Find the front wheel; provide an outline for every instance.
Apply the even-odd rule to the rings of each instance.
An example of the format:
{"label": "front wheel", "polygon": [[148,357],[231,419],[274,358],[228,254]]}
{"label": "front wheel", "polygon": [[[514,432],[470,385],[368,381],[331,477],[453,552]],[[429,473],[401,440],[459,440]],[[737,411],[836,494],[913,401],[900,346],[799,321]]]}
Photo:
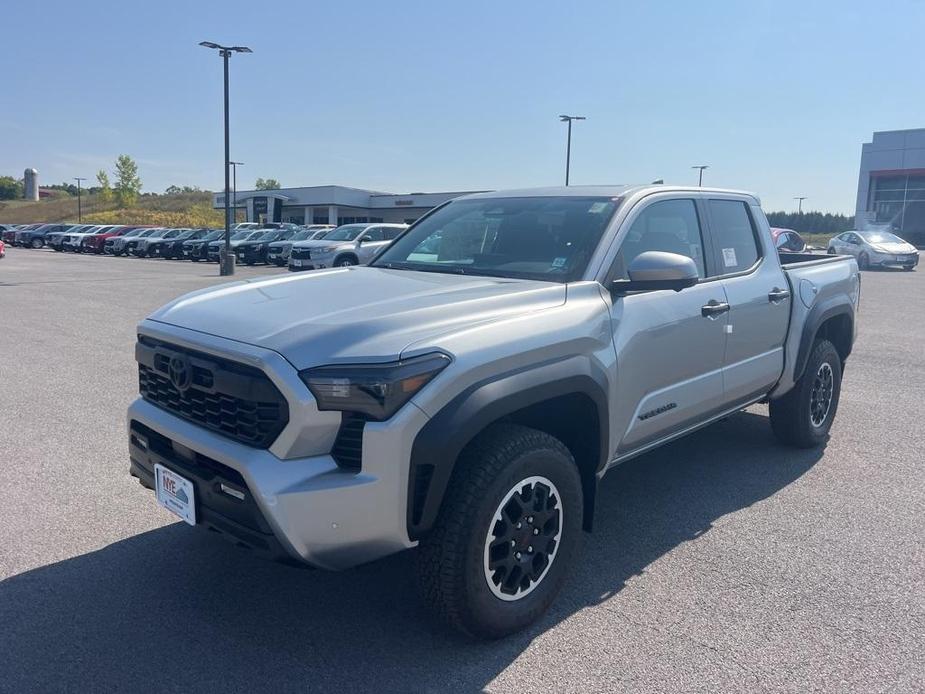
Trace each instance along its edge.
{"label": "front wheel", "polygon": [[348,267],[357,265],[358,263],[356,259],[350,256],[338,257],[333,264],[334,267]]}
{"label": "front wheel", "polygon": [[31,246],[34,249],[41,249],[44,245],[44,241],[40,238],[32,239]]}
{"label": "front wheel", "polygon": [[862,252],[858,258],[858,265],[860,270],[867,270],[870,268],[870,264],[869,257],[866,253]]}
{"label": "front wheel", "polygon": [[842,361],[833,344],[827,340],[821,339],[815,342],[803,374],[792,389],[782,397],[771,401],[769,407],[771,426],[775,435],[781,442],[801,448],[811,448],[824,444],[834,419],[839,401],[842,372]]}
{"label": "front wheel", "polygon": [[582,525],[583,507],[580,473],[570,452],[559,440],[543,432],[517,425],[495,425],[479,436],[462,452],[433,530],[422,542],[418,554],[419,579],[425,601],[438,616],[460,631],[479,638],[499,638],[522,629],[543,615],[558,593],[574,560]]}
{"label": "front wheel", "polygon": [[834,248],[833,247],[829,247],[826,252],[830,255],[836,255],[836,252]]}

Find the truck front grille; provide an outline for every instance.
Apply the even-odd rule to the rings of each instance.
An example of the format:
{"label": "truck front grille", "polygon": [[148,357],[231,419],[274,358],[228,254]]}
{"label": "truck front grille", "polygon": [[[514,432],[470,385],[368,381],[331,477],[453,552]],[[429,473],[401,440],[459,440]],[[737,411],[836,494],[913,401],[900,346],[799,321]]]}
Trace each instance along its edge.
{"label": "truck front grille", "polygon": [[359,471],[362,466],[362,444],[366,420],[360,417],[345,417],[339,430],[332,449],[331,454],[340,467],[354,471]]}
{"label": "truck front grille", "polygon": [[311,253],[310,249],[306,248],[298,248],[294,247],[291,251],[290,257],[294,259],[311,259]]}
{"label": "truck front grille", "polygon": [[139,371],[139,390],[144,399],[178,416],[246,445],[258,448],[268,448],[288,423],[288,402],[268,377],[259,369],[141,336],[135,348]]}

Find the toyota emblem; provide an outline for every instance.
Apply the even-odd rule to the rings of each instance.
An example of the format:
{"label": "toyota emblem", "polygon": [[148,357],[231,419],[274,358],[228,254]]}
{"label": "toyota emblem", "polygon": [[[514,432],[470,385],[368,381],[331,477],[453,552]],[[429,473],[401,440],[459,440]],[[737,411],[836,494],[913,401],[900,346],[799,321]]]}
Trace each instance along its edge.
{"label": "toyota emblem", "polygon": [[192,383],[192,367],[188,358],[184,356],[172,356],[169,361],[168,370],[170,381],[175,388],[182,392],[188,389]]}

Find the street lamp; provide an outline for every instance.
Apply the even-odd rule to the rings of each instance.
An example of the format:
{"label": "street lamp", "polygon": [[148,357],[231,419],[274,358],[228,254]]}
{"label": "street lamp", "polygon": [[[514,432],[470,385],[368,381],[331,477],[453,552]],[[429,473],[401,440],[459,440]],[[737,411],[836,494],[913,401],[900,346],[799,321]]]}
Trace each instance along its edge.
{"label": "street lamp", "polygon": [[802,214],[802,201],[808,198],[805,196],[797,196],[799,197],[795,197],[792,199],[798,200],[798,214]]}
{"label": "street lamp", "polygon": [[230,192],[229,170],[230,158],[229,117],[229,58],[232,53],[253,53],[250,48],[243,46],[224,46],[211,42],[204,41],[199,44],[204,47],[218,50],[223,59],[224,67],[224,159],[225,179],[224,190],[225,224],[224,245],[220,253],[220,276],[234,275],[234,257],[231,252],[230,239],[230,207],[229,202]]}
{"label": "street lamp", "polygon": [[568,122],[566,167],[565,184],[567,187],[569,184],[570,156],[570,149],[572,126],[572,121],[579,121],[586,120],[586,117],[580,116],[560,115],[559,117],[561,122]]}
{"label": "street lamp", "polygon": [[703,171],[709,167],[709,165],[696,165],[691,167],[693,169],[699,169],[699,175],[698,186],[702,188]]}
{"label": "street lamp", "polygon": [[233,217],[236,223],[237,206],[236,203],[237,202],[236,193],[236,167],[240,165],[244,165],[244,162],[230,161],[229,163],[232,167],[233,191]]}
{"label": "street lamp", "polygon": [[81,201],[81,181],[88,180],[83,177],[73,177],[77,181],[78,197],[78,223],[80,223],[82,214]]}

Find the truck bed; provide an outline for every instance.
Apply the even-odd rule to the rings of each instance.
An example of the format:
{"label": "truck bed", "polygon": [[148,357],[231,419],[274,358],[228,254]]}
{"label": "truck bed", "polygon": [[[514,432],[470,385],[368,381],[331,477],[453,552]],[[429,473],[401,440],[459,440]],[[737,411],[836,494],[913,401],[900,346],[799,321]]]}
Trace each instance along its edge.
{"label": "truck bed", "polygon": [[784,394],[793,386],[801,371],[810,344],[806,344],[816,332],[816,327],[836,313],[843,311],[847,305],[857,308],[860,292],[860,275],[856,261],[852,256],[805,253],[780,253],[781,266],[790,285],[791,295],[790,323],[785,350],[787,358],[781,380],[771,395],[772,398]]}

